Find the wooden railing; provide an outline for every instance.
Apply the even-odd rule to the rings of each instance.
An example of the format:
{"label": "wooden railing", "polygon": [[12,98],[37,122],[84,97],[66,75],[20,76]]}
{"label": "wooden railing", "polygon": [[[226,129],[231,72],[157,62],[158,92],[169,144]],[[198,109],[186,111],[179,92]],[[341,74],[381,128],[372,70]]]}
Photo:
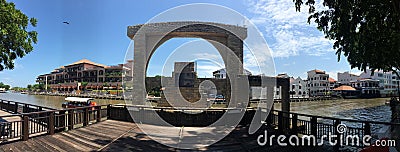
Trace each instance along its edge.
{"label": "wooden railing", "polygon": [[[228,117],[239,117],[241,112],[244,112],[244,115],[242,119],[238,124],[250,124],[255,113],[255,109],[251,108],[246,109],[244,108],[214,108],[210,109],[206,108],[193,108],[175,109],[172,107],[149,107],[145,106],[123,105],[109,105],[108,108],[109,119],[124,121],[135,122],[130,115],[135,115],[136,119],[140,120],[140,123],[153,124],[159,124],[158,120],[160,118],[171,125],[180,127],[185,125],[185,127],[190,126],[202,127],[211,125],[217,121],[226,113],[231,113]],[[222,120],[225,121],[230,121],[225,123],[226,124],[232,123],[231,120]],[[155,111],[157,114],[153,115]],[[225,124],[222,121],[221,124]]]}
{"label": "wooden railing", "polygon": [[30,104],[21,102],[12,101],[4,100],[0,99],[0,110],[6,111],[15,114],[22,113],[26,113],[42,111],[56,110],[57,109],[47,107]]}
{"label": "wooden railing", "polygon": [[51,110],[9,115],[0,117],[3,120],[11,120],[7,121],[0,122],[0,137],[2,140],[4,142],[16,140],[27,140],[32,137],[45,134],[49,134],[51,135],[57,132],[67,130],[71,130],[77,127],[87,126],[93,123],[102,121],[102,119],[107,117],[107,106],[93,106],[89,107],[83,107],[66,109],[58,110]]}
{"label": "wooden railing", "polygon": [[[104,118],[125,121],[133,121],[131,114],[144,118],[142,123],[152,123],[160,117],[167,122],[175,126],[207,126],[217,121],[225,113],[236,113],[243,110],[244,115],[239,124],[246,125],[250,124],[254,117],[259,117],[256,114],[257,110],[253,108],[224,108],[214,109],[195,108],[175,109],[171,107],[153,107],[121,105],[107,105],[88,107],[84,107],[56,110],[47,109],[39,106],[29,105],[21,107],[27,107],[32,109],[27,111],[33,111],[41,108],[44,111],[40,111],[2,116],[0,118],[7,121],[0,122],[0,137],[4,142],[15,140],[27,140],[32,137],[44,134],[51,134],[66,130],[71,130],[75,128],[89,125],[103,120]],[[268,116],[265,127],[270,127],[276,130],[278,134],[303,135],[312,135],[320,140],[325,135],[329,135],[358,136],[360,140],[366,135],[372,135],[379,126],[387,126],[392,129],[400,126],[400,123],[393,123],[373,121],[364,121],[311,115],[273,110]],[[0,108],[6,110],[15,109],[16,102],[8,101],[0,101]],[[336,128],[341,124],[347,125],[345,132],[339,133]],[[364,146],[362,141],[358,141],[360,148]],[[340,146],[335,146],[336,151]],[[151,111],[153,115],[148,115]],[[267,110],[259,110],[266,112]],[[155,111],[158,115],[154,115]]]}

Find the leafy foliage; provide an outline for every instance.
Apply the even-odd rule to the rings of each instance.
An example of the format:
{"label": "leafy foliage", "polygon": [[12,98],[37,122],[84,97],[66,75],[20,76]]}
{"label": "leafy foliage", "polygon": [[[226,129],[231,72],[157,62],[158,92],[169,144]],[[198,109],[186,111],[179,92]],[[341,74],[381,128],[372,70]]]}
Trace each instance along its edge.
{"label": "leafy foliage", "polygon": [[308,6],[310,15],[308,19],[309,24],[312,20],[317,24],[317,28],[325,33],[325,37],[335,41],[333,47],[336,51],[339,61],[341,53],[345,56],[349,62],[352,68],[357,68],[364,71],[368,68],[374,71],[375,69],[387,71],[392,71],[399,76],[400,64],[400,0],[323,0],[322,7],[317,7],[315,0],[294,0],[295,4],[296,10],[300,11],[301,6]]}
{"label": "leafy foliage", "polygon": [[5,84],[2,82],[0,82],[0,88],[6,88],[4,89],[9,90],[10,88],[10,86]]}
{"label": "leafy foliage", "polygon": [[6,2],[5,0],[0,0],[0,71],[7,69],[13,69],[14,65],[13,61],[17,58],[21,58],[32,51],[33,49],[32,43],[37,43],[37,31],[27,31],[29,22],[31,26],[36,27],[37,21],[35,18],[30,18],[21,12],[20,10],[16,9],[14,3],[10,2]]}

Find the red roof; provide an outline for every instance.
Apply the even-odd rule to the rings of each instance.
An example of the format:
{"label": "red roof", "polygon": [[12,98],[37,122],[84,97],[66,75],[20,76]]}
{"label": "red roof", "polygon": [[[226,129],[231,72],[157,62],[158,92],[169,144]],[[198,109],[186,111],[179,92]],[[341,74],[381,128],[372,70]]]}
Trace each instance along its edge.
{"label": "red roof", "polygon": [[329,82],[336,82],[336,80],[330,77],[329,78]]}
{"label": "red roof", "polygon": [[339,87],[332,90],[339,91],[355,91],[356,89],[350,86],[344,85],[343,85]]}

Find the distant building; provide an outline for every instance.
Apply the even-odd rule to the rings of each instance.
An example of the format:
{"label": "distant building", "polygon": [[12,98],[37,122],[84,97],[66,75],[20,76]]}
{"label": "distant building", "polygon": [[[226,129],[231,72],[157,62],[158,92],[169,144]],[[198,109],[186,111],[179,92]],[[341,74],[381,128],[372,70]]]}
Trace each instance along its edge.
{"label": "distant building", "polygon": [[308,77],[307,78],[309,91],[309,95],[312,96],[324,96],[328,95],[329,89],[330,91],[329,80],[329,75],[324,72],[326,71],[318,70],[312,70],[307,72]]}
{"label": "distant building", "polygon": [[334,89],[333,90],[337,96],[340,96],[344,98],[358,98],[360,94],[360,91],[350,86],[346,85],[341,85],[341,86]]}
{"label": "distant building", "polygon": [[356,89],[360,91],[361,94],[360,97],[365,98],[369,98],[380,97],[379,80],[367,79],[358,79],[360,80],[352,81],[350,82],[351,86]]}
{"label": "distant building", "polygon": [[308,89],[306,80],[303,80],[299,77],[295,79],[296,78],[291,77],[290,80],[290,87],[291,85],[290,92],[292,98],[299,98],[308,97]]}
{"label": "distant building", "polygon": [[[220,69],[213,72],[213,77],[217,79],[226,79],[227,75],[226,68],[222,68],[224,69]],[[253,74],[249,71],[245,69],[243,71],[244,76],[245,75],[251,75]]]}
{"label": "distant building", "polygon": [[348,72],[344,72],[342,73],[338,72],[337,75],[338,82],[342,85],[350,85],[351,80],[352,81],[355,81],[359,79],[360,77],[360,76],[353,74],[352,74],[347,71]]}
{"label": "distant building", "polygon": [[332,92],[335,88],[339,87],[339,83],[334,79],[330,77],[329,76],[328,82],[329,80],[329,91]]}
{"label": "distant building", "polygon": [[196,72],[195,68],[196,66],[195,62],[175,62],[174,67],[173,76],[175,80],[175,86],[184,87],[194,87],[195,80],[197,75]]}
{"label": "distant building", "polygon": [[[290,84],[289,93],[291,98],[304,98],[309,97],[308,93],[309,95],[307,84],[307,80],[304,80],[299,77],[298,78],[294,78],[289,76],[285,73],[281,74],[279,74],[278,73],[277,78],[289,78]],[[274,89],[274,99],[281,99],[282,97],[282,88],[278,86]]]}
{"label": "distant building", "polygon": [[45,84],[46,88],[50,88],[54,91],[62,91],[69,92],[77,90],[88,89],[121,89],[122,83],[122,76],[124,72],[130,70],[124,70],[124,65],[120,64],[111,66],[108,66],[96,63],[86,59],[84,59],[68,65],[62,66],[53,70],[51,73],[40,75],[37,77],[36,82],[40,84]]}
{"label": "distant building", "polygon": [[398,84],[400,80],[396,75],[391,72],[385,72],[376,70],[372,76],[372,70],[367,70],[367,71],[360,74],[360,78],[365,79],[378,80],[379,82],[379,86],[380,94],[383,96],[390,96],[397,95],[398,85]]}

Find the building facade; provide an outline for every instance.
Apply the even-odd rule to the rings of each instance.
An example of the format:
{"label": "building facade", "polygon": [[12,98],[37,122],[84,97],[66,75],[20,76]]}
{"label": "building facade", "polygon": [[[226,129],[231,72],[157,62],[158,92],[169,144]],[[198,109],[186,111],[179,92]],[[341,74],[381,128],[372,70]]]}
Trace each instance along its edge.
{"label": "building facade", "polygon": [[360,80],[352,81],[350,82],[351,86],[352,87],[360,91],[360,97],[365,98],[369,98],[380,97],[380,93],[379,80],[367,79],[358,79]]}
{"label": "building facade", "polygon": [[[290,98],[308,98],[309,96],[309,94],[307,84],[307,80],[304,80],[299,77],[298,78],[294,78],[289,76],[285,73],[281,74],[279,74],[278,73],[277,78],[288,78],[290,82],[289,90]],[[274,89],[274,99],[282,99],[282,89],[280,86],[276,86]]]}
{"label": "building facade", "polygon": [[394,74],[391,72],[385,72],[376,70],[372,75],[372,70],[368,70],[360,74],[360,78],[365,79],[378,80],[379,82],[379,87],[380,95],[384,97],[389,96],[394,96],[398,94],[398,91],[400,79]]}
{"label": "building facade", "polygon": [[352,74],[347,71],[342,73],[338,72],[337,75],[338,83],[340,83],[342,85],[350,85],[351,80],[352,81],[355,81],[359,79],[360,77],[360,76],[353,74]]}
{"label": "building facade", "polygon": [[308,97],[308,89],[306,80],[301,79],[300,77],[296,78],[291,77],[290,79],[291,93],[290,91],[291,98],[304,98]]}
{"label": "building facade", "polygon": [[328,82],[329,80],[329,92],[330,94],[333,93],[333,90],[338,87],[339,87],[340,83],[334,79],[330,77],[329,76]]}
{"label": "building facade", "polygon": [[96,63],[86,59],[84,59],[65,66],[62,66],[52,71],[51,73],[40,75],[37,77],[36,82],[40,84],[44,84],[49,91],[49,87],[53,91],[69,92],[78,90],[91,89],[95,90],[104,89],[121,89],[122,85],[122,74],[128,70],[124,69],[124,65],[122,64],[112,66],[108,66]]}
{"label": "building facade", "polygon": [[327,96],[329,93],[330,88],[329,84],[329,75],[324,71],[315,69],[307,72],[307,79],[308,83],[307,85],[309,89],[309,94],[311,97],[320,96]]}
{"label": "building facade", "polygon": [[[227,73],[225,68],[221,69],[220,69],[213,72],[213,77],[217,79],[226,79],[227,77]],[[249,71],[245,69],[243,71],[244,76],[245,75],[251,75],[253,74]]]}
{"label": "building facade", "polygon": [[194,62],[175,62],[174,65],[174,70],[172,75],[175,80],[175,86],[184,87],[194,87],[194,84],[197,76],[196,69],[196,63]]}

